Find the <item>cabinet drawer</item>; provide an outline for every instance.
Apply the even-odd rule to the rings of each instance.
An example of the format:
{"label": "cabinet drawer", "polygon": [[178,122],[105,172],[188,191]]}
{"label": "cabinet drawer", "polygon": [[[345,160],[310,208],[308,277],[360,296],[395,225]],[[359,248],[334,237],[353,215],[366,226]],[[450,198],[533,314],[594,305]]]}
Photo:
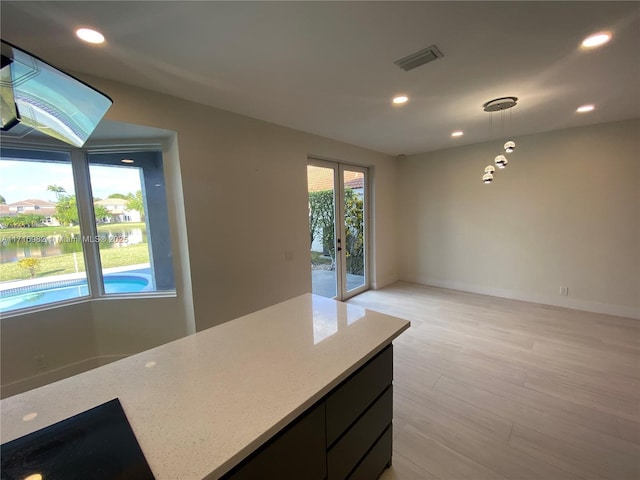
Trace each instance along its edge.
{"label": "cabinet drawer", "polygon": [[392,382],[393,372],[393,355],[392,344],[375,357],[360,370],[338,387],[334,393],[330,394],[326,401],[327,429],[327,446],[331,445],[366,409]]}
{"label": "cabinet drawer", "polygon": [[376,443],[356,469],[349,477],[348,480],[370,480],[377,479],[392,459],[392,426],[390,425],[380,439]]}
{"label": "cabinet drawer", "polygon": [[325,414],[325,404],[321,403],[291,426],[278,434],[252,455],[229,473],[222,478],[226,480],[248,480],[263,479],[298,480],[302,479],[315,480],[322,480],[326,478]]}
{"label": "cabinet drawer", "polygon": [[328,480],[344,480],[365,455],[380,436],[391,424],[393,414],[392,389],[390,385],[385,392],[328,452],[327,461]]}

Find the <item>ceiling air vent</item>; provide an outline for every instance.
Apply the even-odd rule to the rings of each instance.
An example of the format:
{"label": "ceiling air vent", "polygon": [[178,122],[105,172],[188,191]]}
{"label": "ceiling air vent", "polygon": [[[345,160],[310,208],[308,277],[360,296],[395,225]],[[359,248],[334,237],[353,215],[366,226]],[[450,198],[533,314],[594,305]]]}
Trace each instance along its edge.
{"label": "ceiling air vent", "polygon": [[397,65],[403,70],[408,71],[444,56],[435,45],[433,45],[394,62]]}

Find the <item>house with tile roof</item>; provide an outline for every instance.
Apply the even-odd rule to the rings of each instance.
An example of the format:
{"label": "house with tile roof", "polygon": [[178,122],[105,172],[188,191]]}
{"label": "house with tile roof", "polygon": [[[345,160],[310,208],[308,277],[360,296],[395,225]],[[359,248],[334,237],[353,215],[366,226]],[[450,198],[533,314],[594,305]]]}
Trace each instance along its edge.
{"label": "house with tile roof", "polygon": [[15,217],[22,214],[26,215],[31,214],[44,215],[43,225],[58,226],[60,224],[55,217],[56,209],[55,203],[39,199],[26,199],[4,205],[0,205],[0,217]]}
{"label": "house with tile roof", "polygon": [[[328,168],[312,168],[308,170],[307,174],[308,192],[331,190],[335,187],[334,186],[333,170]],[[351,171],[344,171],[344,177],[345,187],[354,190],[356,193],[363,194],[364,188],[364,178],[363,173]]]}
{"label": "house with tile roof", "polygon": [[109,216],[97,220],[102,223],[142,222],[140,212],[128,209],[127,206],[128,201],[120,198],[106,198],[108,199],[100,200],[93,203],[96,205],[104,206],[109,213]]}

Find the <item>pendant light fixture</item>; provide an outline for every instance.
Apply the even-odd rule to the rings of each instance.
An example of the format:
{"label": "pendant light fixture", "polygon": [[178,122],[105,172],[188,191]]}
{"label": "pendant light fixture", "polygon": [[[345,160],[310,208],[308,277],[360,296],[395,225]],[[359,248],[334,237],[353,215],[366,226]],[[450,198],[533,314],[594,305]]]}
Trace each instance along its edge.
{"label": "pendant light fixture", "polygon": [[504,148],[507,153],[512,153],[515,149],[515,142],[514,142],[510,140],[504,144]]}
{"label": "pendant light fixture", "polygon": [[[491,123],[492,129],[491,136],[493,139],[493,112],[500,112],[500,135],[504,136],[505,111],[514,107],[517,103],[517,97],[503,97],[491,100],[483,104],[483,110],[492,114],[492,119]],[[494,163],[498,169],[505,169],[508,163],[508,157],[501,151],[494,157]],[[485,184],[493,182],[493,174],[496,168],[490,165],[485,168],[485,172],[482,178]],[[504,152],[510,154],[514,152],[516,145],[513,140],[509,139],[503,145]],[[510,121],[511,113],[509,110],[509,123]]]}
{"label": "pendant light fixture", "polygon": [[494,158],[495,163],[499,169],[504,169],[508,163],[507,159],[504,155],[500,154]]}
{"label": "pendant light fixture", "polygon": [[490,165],[484,168],[485,173],[483,176],[483,181],[486,185],[487,184],[491,183],[493,180],[493,173],[495,172],[495,168],[491,165]]}

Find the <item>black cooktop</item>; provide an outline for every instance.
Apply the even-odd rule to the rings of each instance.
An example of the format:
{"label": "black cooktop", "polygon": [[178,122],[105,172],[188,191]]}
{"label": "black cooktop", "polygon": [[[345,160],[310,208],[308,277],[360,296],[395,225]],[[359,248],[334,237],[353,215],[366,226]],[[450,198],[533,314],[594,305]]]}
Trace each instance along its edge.
{"label": "black cooktop", "polygon": [[106,403],[40,430],[1,445],[1,463],[0,476],[2,480],[23,480],[30,477],[45,480],[155,480],[118,399],[114,399]]}

